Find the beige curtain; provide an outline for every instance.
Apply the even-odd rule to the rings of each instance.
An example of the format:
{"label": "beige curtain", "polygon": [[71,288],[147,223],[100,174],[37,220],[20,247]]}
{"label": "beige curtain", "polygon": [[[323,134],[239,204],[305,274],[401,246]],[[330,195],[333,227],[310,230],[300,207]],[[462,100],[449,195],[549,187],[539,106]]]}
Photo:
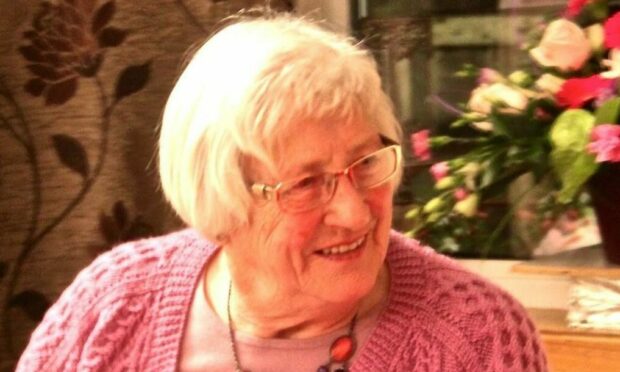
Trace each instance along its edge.
{"label": "beige curtain", "polygon": [[[10,371],[43,313],[82,268],[98,254],[123,241],[168,231],[181,226],[159,193],[154,155],[158,123],[165,100],[178,73],[181,60],[190,46],[204,40],[217,21],[240,9],[266,1],[166,0],[63,0],[50,1],[0,0],[0,362],[0,371]],[[289,1],[269,1],[273,7],[291,9]]]}

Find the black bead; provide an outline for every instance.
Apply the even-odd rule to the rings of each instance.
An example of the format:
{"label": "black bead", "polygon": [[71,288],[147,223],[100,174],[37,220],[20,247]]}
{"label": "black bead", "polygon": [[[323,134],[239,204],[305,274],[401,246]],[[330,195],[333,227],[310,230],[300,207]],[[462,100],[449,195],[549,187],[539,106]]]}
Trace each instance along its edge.
{"label": "black bead", "polygon": [[334,371],[336,372],[347,372],[347,369],[343,367],[344,368],[339,368]]}

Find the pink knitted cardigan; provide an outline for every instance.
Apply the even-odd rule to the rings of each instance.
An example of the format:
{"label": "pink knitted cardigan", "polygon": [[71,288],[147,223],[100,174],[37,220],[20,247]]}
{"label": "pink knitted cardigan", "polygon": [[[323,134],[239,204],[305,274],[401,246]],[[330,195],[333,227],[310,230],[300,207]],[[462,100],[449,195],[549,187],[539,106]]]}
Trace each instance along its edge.
{"label": "pink knitted cardigan", "polygon": [[[215,247],[192,230],[184,230],[169,235],[124,244],[99,257],[87,268],[83,270],[49,310],[32,337],[18,364],[17,371],[176,371],[178,364],[180,345],[194,289],[203,266]],[[391,286],[387,305],[366,343],[358,352],[351,371],[546,371],[546,361],[535,327],[521,306],[509,295],[483,279],[466,271],[455,262],[392,231],[387,258],[391,275]]]}

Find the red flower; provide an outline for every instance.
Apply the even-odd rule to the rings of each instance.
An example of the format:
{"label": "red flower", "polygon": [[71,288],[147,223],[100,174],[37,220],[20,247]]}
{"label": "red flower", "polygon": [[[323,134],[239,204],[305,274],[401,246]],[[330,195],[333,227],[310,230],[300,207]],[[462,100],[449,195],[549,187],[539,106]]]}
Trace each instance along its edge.
{"label": "red flower", "polygon": [[604,43],[607,48],[620,48],[620,13],[616,13],[611,17],[606,20],[604,24]]}
{"label": "red flower", "polygon": [[564,13],[566,17],[572,18],[576,17],[580,13],[583,8],[589,1],[590,0],[569,0],[567,7]]}
{"label": "red flower", "polygon": [[620,125],[608,124],[602,124],[597,126],[592,130],[591,137],[591,141],[588,147],[588,151],[593,154],[596,154],[596,162],[603,162],[607,161],[616,162],[620,162]]}
{"label": "red flower", "polygon": [[614,80],[602,78],[598,75],[594,75],[586,78],[574,78],[566,80],[562,85],[560,89],[555,95],[558,105],[563,107],[576,108],[581,107],[589,101],[600,97],[604,97],[608,96],[610,91],[614,88]]}
{"label": "red flower", "polygon": [[427,129],[413,133],[411,136],[411,141],[412,151],[415,156],[420,160],[429,160],[431,157],[429,139],[429,135],[430,131]]}

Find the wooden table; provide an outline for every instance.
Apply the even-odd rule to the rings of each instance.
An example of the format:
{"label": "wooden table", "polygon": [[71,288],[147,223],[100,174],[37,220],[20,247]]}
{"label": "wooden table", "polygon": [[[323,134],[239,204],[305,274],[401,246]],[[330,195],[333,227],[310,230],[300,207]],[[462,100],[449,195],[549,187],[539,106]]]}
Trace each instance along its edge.
{"label": "wooden table", "polygon": [[[550,366],[550,372],[620,372],[620,332],[570,328],[567,325],[566,317],[567,311],[558,309],[527,309],[539,328]],[[523,262],[513,266],[512,270],[521,273],[567,276],[573,278],[586,278],[591,277],[620,279],[620,266],[607,263],[602,254],[602,250],[598,247],[589,247]]]}
{"label": "wooden table", "polygon": [[595,331],[570,328],[566,326],[566,310],[552,309],[527,309],[540,331],[542,340],[547,356],[551,372],[620,372],[620,333]]}

